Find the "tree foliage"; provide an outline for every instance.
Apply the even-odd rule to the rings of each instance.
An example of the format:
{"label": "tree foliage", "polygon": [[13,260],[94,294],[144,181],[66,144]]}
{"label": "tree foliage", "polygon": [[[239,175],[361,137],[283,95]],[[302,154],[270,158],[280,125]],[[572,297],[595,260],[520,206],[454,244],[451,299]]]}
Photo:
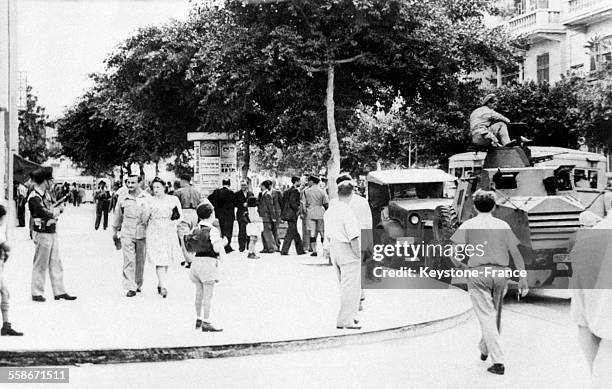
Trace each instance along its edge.
{"label": "tree foliage", "polygon": [[45,112],[45,108],[38,105],[38,98],[33,94],[31,86],[27,86],[26,93],[26,107],[19,110],[18,115],[19,124],[18,128],[19,140],[19,154],[23,157],[29,160],[41,164],[47,159],[46,138],[46,128],[50,123],[48,120],[48,116]]}

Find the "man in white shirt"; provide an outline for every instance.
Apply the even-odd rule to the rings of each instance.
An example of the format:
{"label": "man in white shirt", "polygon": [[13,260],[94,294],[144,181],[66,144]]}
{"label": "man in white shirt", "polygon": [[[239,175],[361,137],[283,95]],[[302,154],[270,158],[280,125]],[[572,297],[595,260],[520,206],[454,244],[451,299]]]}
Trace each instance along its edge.
{"label": "man in white shirt", "polygon": [[581,223],[584,227],[578,231],[575,244],[570,254],[573,272],[570,285],[572,290],[571,309],[571,317],[577,325],[580,344],[591,370],[594,388],[607,388],[612,380],[612,371],[610,367],[612,363],[612,264],[610,251],[612,238],[612,218],[608,217],[594,224],[592,228],[588,228],[587,220],[596,221],[596,215],[589,215],[588,211],[581,213]]}
{"label": "man in white shirt", "polygon": [[[450,238],[457,245],[468,245],[481,248],[478,255],[471,255],[466,266],[479,272],[478,276],[468,278],[468,291],[473,304],[474,311],[481,326],[482,338],[480,342],[481,360],[486,360],[490,354],[493,365],[486,370],[492,373],[501,375],[505,373],[504,356],[499,342],[501,322],[502,302],[507,290],[508,279],[489,270],[503,270],[509,268],[509,254],[511,254],[517,270],[525,270],[524,260],[518,248],[519,241],[505,221],[495,218],[491,213],[495,206],[495,193],[479,190],[473,194],[474,206],[478,212],[477,216],[464,222]],[[519,282],[519,293],[524,296],[528,291],[528,285],[526,277],[520,277]],[[453,259],[455,263],[461,267],[465,265]]]}
{"label": "man in white shirt", "polygon": [[337,322],[337,329],[361,329],[356,320],[356,316],[358,312],[361,293],[361,272],[360,226],[358,221],[349,205],[354,188],[350,181],[343,181],[338,186],[338,201],[334,201],[324,215],[325,231],[326,238],[330,240],[330,253],[332,263],[336,270],[340,284],[341,299]]}

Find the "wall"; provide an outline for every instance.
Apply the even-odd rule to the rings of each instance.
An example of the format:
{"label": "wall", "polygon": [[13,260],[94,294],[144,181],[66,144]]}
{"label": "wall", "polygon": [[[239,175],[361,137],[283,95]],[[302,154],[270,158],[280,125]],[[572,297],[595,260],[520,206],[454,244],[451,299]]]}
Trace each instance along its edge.
{"label": "wall", "polygon": [[547,53],[549,54],[549,81],[553,83],[561,79],[561,74],[565,74],[566,65],[565,50],[564,51],[565,41],[564,37],[561,42],[548,40],[535,43],[528,49],[525,61],[525,81],[537,81],[537,56]]}

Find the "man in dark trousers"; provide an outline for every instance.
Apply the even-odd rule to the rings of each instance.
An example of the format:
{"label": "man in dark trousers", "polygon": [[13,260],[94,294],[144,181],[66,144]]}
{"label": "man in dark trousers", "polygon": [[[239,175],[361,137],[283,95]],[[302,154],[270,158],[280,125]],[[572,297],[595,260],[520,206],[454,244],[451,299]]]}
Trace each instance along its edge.
{"label": "man in dark trousers", "polygon": [[300,235],[297,229],[297,222],[301,206],[299,188],[301,184],[301,181],[299,177],[294,176],[291,180],[293,186],[286,190],[283,196],[283,207],[281,215],[282,220],[287,221],[288,225],[287,230],[281,250],[281,255],[287,255],[292,242],[293,240],[295,243],[296,252],[299,256],[305,253]]}
{"label": "man in dark trousers", "polygon": [[245,217],[247,210],[246,204],[249,197],[253,197],[255,195],[250,191],[248,189],[248,183],[246,180],[242,180],[240,190],[234,193],[234,198],[236,210],[236,220],[238,221],[239,231],[238,235],[239,251],[242,252],[248,247],[249,239],[246,232],[246,226],[248,223],[248,218]]}
{"label": "man in dark trousers", "polygon": [[232,252],[231,242],[233,231],[233,224],[235,219],[234,210],[234,193],[230,188],[230,179],[222,179],[222,188],[216,189],[208,198],[214,208],[215,214],[218,220],[222,236],[226,238],[228,242],[225,248],[226,253]]}
{"label": "man in dark trousers", "polygon": [[103,228],[105,231],[108,227],[108,215],[110,207],[111,195],[109,191],[107,190],[105,181],[100,181],[98,189],[94,197],[94,201],[96,204],[96,209],[95,230],[98,230],[99,228],[102,217],[103,217]]}
{"label": "man in dark trousers", "polygon": [[274,208],[273,199],[271,193],[272,183],[270,180],[266,180],[261,183],[261,192],[259,196],[258,211],[259,215],[262,219],[263,223],[262,241],[263,245],[263,249],[260,253],[273,253],[279,250],[272,231],[274,218]]}
{"label": "man in dark trousers", "polygon": [[273,220],[272,231],[276,245],[279,247],[281,246],[281,242],[278,231],[281,220],[281,216],[283,199],[283,194],[279,188],[275,187],[271,190],[271,194],[273,201]]}

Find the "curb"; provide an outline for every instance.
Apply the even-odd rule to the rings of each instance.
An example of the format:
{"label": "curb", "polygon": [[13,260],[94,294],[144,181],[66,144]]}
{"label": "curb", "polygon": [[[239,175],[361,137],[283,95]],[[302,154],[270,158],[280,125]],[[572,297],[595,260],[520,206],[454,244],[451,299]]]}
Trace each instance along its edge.
{"label": "curb", "polygon": [[360,333],[314,338],[308,338],[292,340],[206,346],[150,348],[122,349],[59,350],[45,351],[0,351],[0,366],[16,366],[20,367],[35,366],[51,366],[89,364],[102,364],[177,361],[189,359],[221,358],[311,350],[352,345],[372,343],[401,338],[425,335],[449,329],[466,322],[472,317],[472,308],[451,317],[393,328]]}

